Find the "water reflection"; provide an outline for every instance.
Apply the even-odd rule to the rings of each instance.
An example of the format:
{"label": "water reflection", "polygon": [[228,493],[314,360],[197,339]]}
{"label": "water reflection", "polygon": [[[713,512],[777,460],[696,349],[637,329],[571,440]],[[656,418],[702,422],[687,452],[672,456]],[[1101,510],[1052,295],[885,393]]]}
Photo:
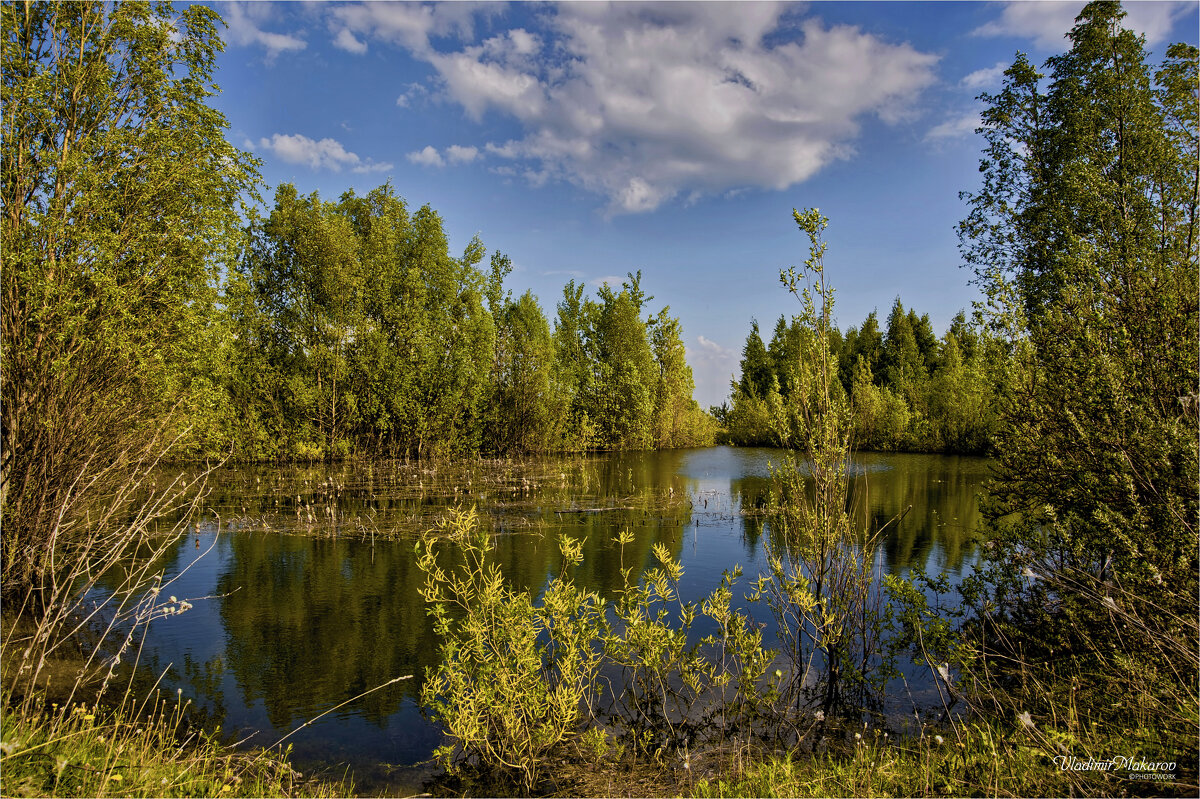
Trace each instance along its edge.
{"label": "water reflection", "polygon": [[[981,519],[977,496],[988,473],[986,459],[957,456],[867,453],[856,458],[855,478],[851,485],[848,504],[860,530],[888,529],[883,544],[886,570],[900,572],[919,566],[931,572],[945,571],[959,576],[972,561],[974,534]],[[760,547],[771,489],[770,471],[765,460],[763,470],[730,480],[742,512],[742,535],[748,549]],[[769,459],[780,460],[779,452],[756,450]]]}
{"label": "water reflection", "polygon": [[[436,655],[436,643],[419,591],[422,577],[414,562],[413,539],[456,504],[474,504],[497,535],[495,557],[512,585],[535,593],[563,567],[555,538],[562,532],[584,540],[585,560],[573,573],[578,582],[611,598],[621,585],[621,553],[611,540],[621,529],[633,530],[636,540],[624,549],[624,565],[642,569],[652,563],[652,547],[660,542],[684,562],[684,598],[697,598],[716,586],[722,571],[739,563],[753,577],[763,561],[764,506],[774,450],[718,448],[703,450],[487,463],[450,470],[403,465],[313,468],[225,470],[214,476],[210,516],[176,547],[170,571],[181,575],[170,592],[187,597],[215,596],[184,615],[158,621],[150,631],[147,663],[160,670],[172,664],[166,682],[181,688],[228,730],[255,731],[254,743],[268,744],[352,697],[406,673],[415,677],[372,693],[324,717],[293,737],[299,762],[352,763],[361,790],[398,790],[413,785],[412,773],[396,766],[424,761],[438,741],[438,730],[421,717],[416,706],[423,673]],[[885,537],[886,568],[895,572],[917,565],[961,575],[975,556],[971,533],[979,519],[976,495],[988,471],[983,459],[914,455],[864,455],[854,504],[860,524],[882,524],[911,504],[912,509]],[[759,608],[754,614],[766,622],[771,615]]]}

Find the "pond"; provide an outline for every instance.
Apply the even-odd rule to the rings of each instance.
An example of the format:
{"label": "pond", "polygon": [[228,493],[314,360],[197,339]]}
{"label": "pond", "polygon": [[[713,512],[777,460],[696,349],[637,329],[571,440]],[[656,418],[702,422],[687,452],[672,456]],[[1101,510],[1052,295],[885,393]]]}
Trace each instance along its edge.
{"label": "pond", "polygon": [[[625,548],[625,563],[652,564],[651,546],[660,542],[682,561],[684,598],[704,596],[737,563],[751,579],[765,564],[761,509],[770,480],[770,464],[784,457],[778,450],[717,447],[708,449],[486,462],[448,468],[400,464],[350,464],[325,467],[224,469],[211,475],[207,514],[170,555],[166,576],[176,578],[168,592],[193,601],[192,611],[152,623],[142,662],[172,692],[179,689],[216,724],[255,745],[271,745],[309,720],[400,675],[414,676],[338,708],[288,738],[297,764],[348,767],[360,791],[419,792],[425,762],[441,739],[438,728],[420,716],[418,701],[424,669],[435,661],[437,645],[419,590],[423,577],[415,565],[414,538],[457,505],[475,505],[496,537],[496,556],[511,584],[536,590],[561,565],[556,539],[562,531],[584,540],[585,560],[575,573],[577,581],[610,597],[621,584],[619,552],[611,540],[620,530],[633,530],[636,540]],[[889,528],[883,549],[886,569],[898,573],[916,565],[959,579],[975,562],[979,491],[989,472],[987,459],[952,456],[866,453],[855,458],[864,480],[856,507],[860,525],[881,525],[911,505],[903,520]],[[768,621],[766,608],[756,608],[755,617]]]}

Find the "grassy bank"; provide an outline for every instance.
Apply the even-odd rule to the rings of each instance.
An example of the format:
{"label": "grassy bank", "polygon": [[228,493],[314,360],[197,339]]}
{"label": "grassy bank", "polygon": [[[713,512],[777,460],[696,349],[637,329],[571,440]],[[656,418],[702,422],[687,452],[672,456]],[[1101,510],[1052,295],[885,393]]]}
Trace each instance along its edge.
{"label": "grassy bank", "polygon": [[190,728],[186,715],[187,705],[177,695],[127,703],[116,709],[77,704],[5,702],[0,740],[4,768],[0,772],[0,791],[4,796],[255,797],[313,796],[318,797],[352,795],[353,785],[304,776],[288,764],[287,751],[242,752],[223,745],[213,735]]}
{"label": "grassy bank", "polygon": [[[1174,769],[1155,769],[1149,751],[1132,753],[1127,741],[1094,737],[1068,748],[1063,743],[1070,736],[1059,731],[982,720],[950,730],[896,741],[877,731],[839,741],[820,754],[790,754],[753,760],[731,776],[698,780],[692,794],[699,797],[980,796],[1007,797],[1036,796],[1195,796],[1197,792],[1195,761],[1176,762]],[[1114,757],[1117,763],[1104,768]]]}

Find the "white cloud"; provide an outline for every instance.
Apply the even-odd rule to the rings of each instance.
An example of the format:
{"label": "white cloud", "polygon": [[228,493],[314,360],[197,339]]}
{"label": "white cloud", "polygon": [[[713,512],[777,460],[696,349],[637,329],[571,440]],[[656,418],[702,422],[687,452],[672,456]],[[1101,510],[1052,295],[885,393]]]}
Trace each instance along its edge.
{"label": "white cloud", "polygon": [[946,120],[929,130],[925,137],[925,141],[934,141],[972,136],[982,124],[982,120],[978,111],[970,111]]}
{"label": "white cloud", "polygon": [[1130,28],[1146,36],[1147,46],[1152,46],[1165,42],[1170,35],[1171,30],[1177,20],[1195,8],[1195,2],[1128,2],[1123,5],[1128,15],[1123,22]]}
{"label": "white cloud", "polygon": [[737,357],[737,353],[734,349],[727,348],[709,339],[702,335],[698,335],[697,341],[704,353],[720,358],[732,358]]}
{"label": "white cloud", "polygon": [[[1036,2],[1009,2],[1005,4],[1000,17],[976,29],[973,34],[984,36],[1014,36],[1032,39],[1042,50],[1063,51],[1069,46],[1064,36],[1074,27],[1074,21],[1086,3],[1078,1],[1066,2],[1040,0]],[[1147,44],[1152,46],[1165,40],[1176,20],[1195,6],[1194,2],[1140,2],[1124,4],[1127,15],[1123,23],[1131,29],[1146,36]]]}
{"label": "white cloud", "polygon": [[270,151],[285,162],[304,165],[314,170],[327,169],[338,172],[345,167],[356,173],[386,172],[394,168],[392,163],[385,162],[379,163],[363,159],[353,152],[347,151],[341,143],[331,138],[325,138],[318,141],[302,135],[275,134],[271,137],[259,139],[258,148]]}
{"label": "white cloud", "polygon": [[454,35],[468,38],[472,35],[474,14],[481,9],[477,3],[440,3],[436,4],[367,2],[337,6],[331,10],[332,26],[340,36],[342,30],[368,36],[402,46],[420,54],[427,54],[430,50],[430,38]]}
{"label": "white cloud", "polygon": [[999,61],[992,67],[980,69],[970,73],[963,78],[960,85],[967,89],[978,90],[997,86],[1002,82],[1003,76],[1010,64],[1006,61]]}
{"label": "white cloud", "polygon": [[334,46],[351,53],[360,55],[366,53],[368,48],[365,42],[358,40],[350,30],[343,28],[338,33],[333,42]]}
{"label": "white cloud", "polygon": [[435,67],[441,97],[459,105],[473,121],[492,111],[515,119],[524,129],[517,138],[484,146],[487,155],[520,162],[519,172],[531,181],[566,180],[607,198],[609,213],[649,211],[676,196],[695,197],[746,187],[782,189],[807,179],[835,159],[850,157],[863,119],[873,115],[890,124],[908,117],[919,92],[933,82],[936,57],[846,26],[827,27],[812,17],[799,23],[799,35],[793,35],[787,5],[772,3],[686,3],[656,5],[569,3],[545,10],[545,33],[509,29],[475,44],[434,46],[433,37],[471,37],[470,15],[454,4],[433,6],[374,4],[338,7],[332,14],[355,35],[397,43]]}
{"label": "white cloud", "polygon": [[582,280],[584,276],[583,272],[579,270],[548,270],[540,273],[541,276],[568,276],[576,280]]}
{"label": "white cloud", "polygon": [[396,103],[398,107],[408,108],[415,99],[427,96],[429,92],[423,84],[413,82],[408,84],[405,91],[397,97]]}
{"label": "white cloud", "polygon": [[388,172],[394,170],[394,164],[391,162],[376,162],[369,160],[352,167],[352,172],[359,174],[367,174],[381,172]]}
{"label": "white cloud", "polygon": [[405,156],[411,163],[427,166],[435,166],[440,167],[444,166],[444,161],[437,149],[428,144],[423,150],[409,153]]}
{"label": "white cloud", "polygon": [[261,26],[269,22],[274,10],[272,3],[253,3],[231,2],[222,7],[222,16],[227,26],[226,41],[236,46],[248,46],[257,45],[266,49],[266,60],[271,63],[280,53],[303,50],[307,47],[307,42],[298,36],[264,31]]}
{"label": "white cloud", "polygon": [[475,160],[479,155],[479,151],[476,147],[468,146],[451,145],[445,149],[447,161],[452,164],[468,163]]}
{"label": "white cloud", "polygon": [[592,286],[599,287],[606,285],[615,290],[619,290],[624,282],[627,278],[623,276],[609,275],[591,279],[587,282]]}

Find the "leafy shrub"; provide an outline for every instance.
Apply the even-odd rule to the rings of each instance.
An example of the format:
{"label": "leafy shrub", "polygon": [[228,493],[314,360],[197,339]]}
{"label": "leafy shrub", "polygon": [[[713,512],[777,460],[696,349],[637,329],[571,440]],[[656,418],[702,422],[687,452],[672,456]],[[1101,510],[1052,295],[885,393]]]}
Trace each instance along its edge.
{"label": "leafy shrub", "polygon": [[[582,592],[560,577],[552,580],[536,606],[529,594],[508,588],[496,564],[485,559],[492,547],[489,534],[480,528],[475,508],[452,514],[442,531],[461,554],[461,565],[448,571],[438,563],[439,539],[428,537],[418,544],[419,564],[427,579],[422,591],[442,642],[440,663],[428,673],[421,700],[457,744],[438,748],[434,755],[453,772],[465,763],[515,776],[525,791],[535,784],[549,752],[578,737],[593,696],[600,658],[595,642],[600,638],[605,603],[594,593]],[[581,545],[564,537],[561,547],[566,564],[582,560]]]}

